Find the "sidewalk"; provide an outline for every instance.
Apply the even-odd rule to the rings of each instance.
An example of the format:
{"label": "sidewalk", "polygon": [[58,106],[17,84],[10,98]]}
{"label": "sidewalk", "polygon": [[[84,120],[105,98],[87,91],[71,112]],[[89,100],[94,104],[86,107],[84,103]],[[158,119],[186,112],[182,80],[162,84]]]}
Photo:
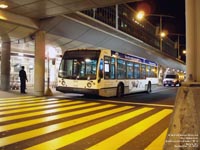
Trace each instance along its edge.
{"label": "sidewalk", "polygon": [[16,93],[12,91],[2,91],[0,88],[0,98],[9,98],[13,97],[20,96],[20,92],[18,90],[18,94],[16,91]]}

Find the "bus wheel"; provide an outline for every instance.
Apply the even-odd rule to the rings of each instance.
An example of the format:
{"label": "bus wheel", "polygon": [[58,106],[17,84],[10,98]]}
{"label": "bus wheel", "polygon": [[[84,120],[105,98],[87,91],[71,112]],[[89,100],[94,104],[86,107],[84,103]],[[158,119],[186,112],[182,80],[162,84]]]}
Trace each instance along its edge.
{"label": "bus wheel", "polygon": [[116,95],[118,98],[123,96],[124,92],[122,83],[121,85],[120,83],[117,88],[117,92]]}
{"label": "bus wheel", "polygon": [[152,92],[151,89],[151,82],[149,80],[147,87],[147,93],[151,93]]}

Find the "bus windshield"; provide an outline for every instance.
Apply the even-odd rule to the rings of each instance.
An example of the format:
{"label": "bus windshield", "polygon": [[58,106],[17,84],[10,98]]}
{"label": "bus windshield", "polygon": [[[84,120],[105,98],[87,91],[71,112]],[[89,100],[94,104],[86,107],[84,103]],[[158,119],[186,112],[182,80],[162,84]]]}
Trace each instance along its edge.
{"label": "bus windshield", "polygon": [[70,79],[78,79],[82,80],[89,79],[96,79],[97,70],[97,66],[98,60],[100,53],[100,51],[86,50],[76,50],[72,51],[69,51],[65,52],[64,56],[63,56],[59,70],[59,77]]}
{"label": "bus windshield", "polygon": [[172,74],[168,74],[168,76],[167,74],[165,78],[173,78],[173,79],[177,78],[177,75]]}

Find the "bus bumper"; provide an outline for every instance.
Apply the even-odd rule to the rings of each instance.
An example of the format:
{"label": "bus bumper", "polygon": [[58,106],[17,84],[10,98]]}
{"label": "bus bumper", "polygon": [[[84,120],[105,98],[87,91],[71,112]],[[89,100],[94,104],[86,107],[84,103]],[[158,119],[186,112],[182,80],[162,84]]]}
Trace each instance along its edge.
{"label": "bus bumper", "polygon": [[97,89],[88,89],[84,88],[86,89],[82,88],[74,88],[70,87],[69,89],[69,87],[65,87],[57,86],[56,89],[56,91],[59,91],[65,93],[75,93],[86,94],[95,95],[99,95],[99,90]]}

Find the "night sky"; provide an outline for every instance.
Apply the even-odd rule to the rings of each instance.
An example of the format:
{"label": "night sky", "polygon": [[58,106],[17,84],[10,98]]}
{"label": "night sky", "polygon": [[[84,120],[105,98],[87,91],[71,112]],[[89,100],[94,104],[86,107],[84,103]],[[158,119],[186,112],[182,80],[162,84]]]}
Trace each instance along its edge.
{"label": "night sky", "polygon": [[[163,19],[162,26],[163,24],[163,29],[167,30],[169,33],[169,35],[168,35],[172,40],[176,40],[177,36],[174,36],[170,35],[170,33],[183,34],[185,35],[185,0],[142,0],[142,1],[129,4],[133,7],[133,9],[137,11],[143,9],[141,10],[145,10],[145,13],[150,14],[168,15],[171,16],[175,17],[176,18],[172,18],[164,17]],[[151,16],[149,16],[148,19],[151,23],[157,26],[158,25],[159,27],[159,17]],[[181,39],[182,42],[185,43],[184,38],[185,40],[185,36],[182,36]]]}

